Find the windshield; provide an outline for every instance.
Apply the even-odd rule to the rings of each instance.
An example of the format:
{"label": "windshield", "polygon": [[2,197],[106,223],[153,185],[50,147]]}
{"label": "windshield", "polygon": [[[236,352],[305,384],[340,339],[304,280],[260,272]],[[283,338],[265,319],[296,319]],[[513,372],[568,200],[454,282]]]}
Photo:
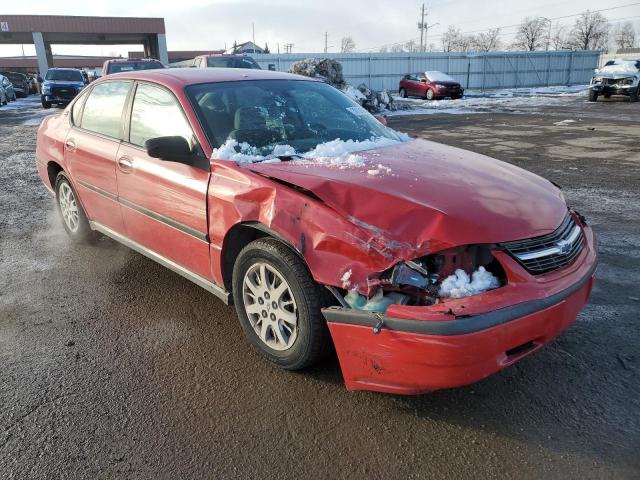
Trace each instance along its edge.
{"label": "windshield", "polygon": [[26,80],[26,76],[22,74],[14,72],[0,72],[0,74],[5,76],[11,80],[12,81],[22,81]]}
{"label": "windshield", "polygon": [[159,61],[137,62],[123,62],[111,63],[108,68],[108,74],[141,70],[158,69],[164,68],[163,64]]}
{"label": "windshield", "polygon": [[629,61],[619,60],[612,60],[607,62],[600,72],[605,73],[609,72],[616,73],[637,73],[640,69],[640,62]]}
{"label": "windshield", "polygon": [[248,57],[208,57],[207,62],[207,67],[224,68],[239,68],[256,69],[260,69],[260,67],[252,58]]}
{"label": "windshield", "polygon": [[[402,141],[403,137],[393,130],[383,125],[364,109],[335,88],[321,82],[292,80],[246,80],[193,85],[185,88],[212,145],[217,148],[229,141],[243,150],[250,149],[255,156],[277,155],[278,151],[286,151],[295,156],[315,149],[319,145],[339,139],[344,142],[366,142],[379,139]],[[276,147],[286,145],[286,149]]]}
{"label": "windshield", "polygon": [[57,70],[51,69],[46,72],[45,80],[71,81],[78,82],[83,82],[83,76],[79,70]]}
{"label": "windshield", "polygon": [[427,71],[425,73],[429,80],[434,82],[441,81],[451,82],[455,82],[457,83],[455,79],[444,73],[439,71]]}

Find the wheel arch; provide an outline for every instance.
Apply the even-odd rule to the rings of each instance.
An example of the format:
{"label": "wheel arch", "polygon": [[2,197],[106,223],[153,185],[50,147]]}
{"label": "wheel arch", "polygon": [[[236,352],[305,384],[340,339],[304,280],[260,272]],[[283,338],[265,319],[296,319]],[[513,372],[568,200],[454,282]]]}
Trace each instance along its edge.
{"label": "wheel arch", "polygon": [[47,173],[49,181],[51,187],[55,192],[55,185],[56,179],[59,173],[65,169],[57,162],[52,160],[47,163]]}
{"label": "wheel arch", "polygon": [[306,261],[304,257],[296,247],[282,236],[262,223],[255,221],[249,221],[236,224],[227,232],[223,241],[221,255],[221,270],[224,287],[227,291],[231,291],[232,287],[232,277],[234,264],[241,250],[247,245],[253,241],[262,238],[268,237],[277,240],[289,248],[301,258],[306,266]]}

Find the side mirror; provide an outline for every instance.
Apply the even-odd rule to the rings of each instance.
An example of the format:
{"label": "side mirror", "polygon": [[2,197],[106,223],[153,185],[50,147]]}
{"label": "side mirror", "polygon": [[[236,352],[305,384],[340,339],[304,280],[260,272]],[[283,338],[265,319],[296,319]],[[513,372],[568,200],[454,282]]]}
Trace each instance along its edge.
{"label": "side mirror", "polygon": [[38,75],[37,77],[37,81],[41,83],[43,82],[43,79],[41,75]]}
{"label": "side mirror", "polygon": [[385,116],[378,114],[373,116],[375,117],[374,118],[382,124],[386,126],[387,125],[387,121]]}
{"label": "side mirror", "polygon": [[193,153],[189,144],[185,138],[181,136],[165,136],[150,139],[145,142],[145,146],[147,153],[150,157],[168,161],[178,162],[192,165],[195,156]]}
{"label": "side mirror", "polygon": [[427,79],[426,78],[422,78],[419,80],[423,83],[427,83]]}

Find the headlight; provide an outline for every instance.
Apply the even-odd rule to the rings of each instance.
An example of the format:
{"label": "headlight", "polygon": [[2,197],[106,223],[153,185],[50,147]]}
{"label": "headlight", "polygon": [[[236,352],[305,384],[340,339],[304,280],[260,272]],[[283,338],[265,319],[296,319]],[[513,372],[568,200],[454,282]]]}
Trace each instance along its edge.
{"label": "headlight", "polygon": [[624,78],[622,82],[623,85],[633,85],[635,81],[635,78],[633,77],[626,77],[628,78]]}
{"label": "headlight", "polygon": [[50,94],[51,92],[51,87],[48,85],[43,85],[42,89],[42,93],[46,94]]}
{"label": "headlight", "polygon": [[593,84],[602,83],[602,77],[597,77],[597,76],[592,78],[592,82]]}

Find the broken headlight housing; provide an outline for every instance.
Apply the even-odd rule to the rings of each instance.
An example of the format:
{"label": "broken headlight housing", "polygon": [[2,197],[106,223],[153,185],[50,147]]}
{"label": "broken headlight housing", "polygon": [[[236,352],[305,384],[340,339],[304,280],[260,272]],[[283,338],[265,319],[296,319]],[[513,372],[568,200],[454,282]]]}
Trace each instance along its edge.
{"label": "broken headlight housing", "polygon": [[593,76],[591,83],[594,84],[598,84],[602,83],[603,78],[599,76],[595,76],[594,78]]}
{"label": "broken headlight housing", "polygon": [[502,267],[492,254],[493,245],[467,245],[442,251],[409,261],[400,262],[390,269],[382,273],[376,281],[381,289],[386,293],[399,293],[406,296],[408,304],[428,306],[438,303],[441,299],[441,285],[443,281],[460,270],[469,276],[474,272],[483,269],[497,279],[500,286],[506,284],[506,275]]}

